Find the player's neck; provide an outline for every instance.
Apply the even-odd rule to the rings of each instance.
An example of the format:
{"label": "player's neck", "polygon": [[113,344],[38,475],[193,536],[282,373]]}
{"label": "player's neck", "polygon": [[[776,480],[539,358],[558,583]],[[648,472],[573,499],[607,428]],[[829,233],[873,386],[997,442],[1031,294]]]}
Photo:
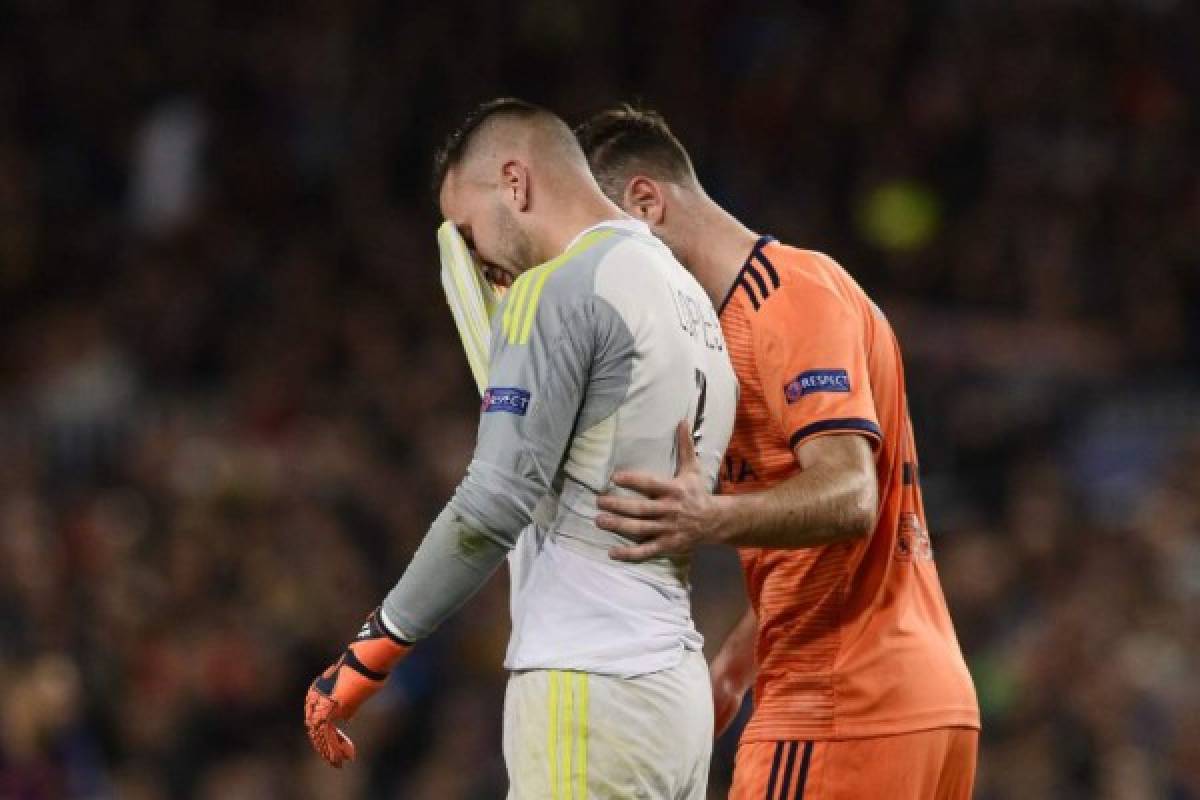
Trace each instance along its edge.
{"label": "player's neck", "polygon": [[563,253],[582,232],[602,222],[611,220],[632,219],[622,210],[597,191],[594,195],[587,193],[576,197],[573,202],[560,204],[557,211],[545,229],[541,244],[543,263],[552,259]]}
{"label": "player's neck", "polygon": [[696,203],[689,218],[693,233],[684,261],[709,296],[715,307],[719,310],[756,243],[759,236],[709,198],[705,197]]}

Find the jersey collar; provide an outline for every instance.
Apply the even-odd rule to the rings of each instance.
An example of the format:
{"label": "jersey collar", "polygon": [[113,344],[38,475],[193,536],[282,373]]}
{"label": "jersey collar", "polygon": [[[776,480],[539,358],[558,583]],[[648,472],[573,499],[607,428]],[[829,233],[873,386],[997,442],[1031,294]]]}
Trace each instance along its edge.
{"label": "jersey collar", "polygon": [[718,316],[722,313],[729,302],[747,270],[751,268],[756,258],[764,259],[761,252],[763,248],[778,239],[770,235],[762,235],[757,240],[730,286],[721,304],[717,309]]}
{"label": "jersey collar", "polygon": [[650,230],[646,224],[638,220],[630,218],[631,219],[616,219],[604,220],[581,231],[569,242],[564,251],[569,250],[579,242],[585,235],[602,228],[608,228],[647,235],[651,235]]}

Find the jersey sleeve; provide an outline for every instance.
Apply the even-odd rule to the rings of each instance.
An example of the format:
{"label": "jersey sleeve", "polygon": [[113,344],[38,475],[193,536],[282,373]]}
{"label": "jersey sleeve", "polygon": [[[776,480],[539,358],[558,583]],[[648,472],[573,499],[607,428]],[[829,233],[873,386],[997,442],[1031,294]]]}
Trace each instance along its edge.
{"label": "jersey sleeve", "polygon": [[753,320],[755,356],[765,399],[771,417],[777,422],[792,449],[812,437],[838,433],[856,433],[868,437],[875,448],[882,440],[870,381],[865,338],[861,318],[850,303],[826,287],[786,285],[775,292]]}
{"label": "jersey sleeve", "polygon": [[536,505],[552,489],[576,429],[598,415],[609,414],[627,390],[630,338],[613,309],[592,293],[557,290],[542,283],[518,283],[520,303],[514,303],[511,290],[497,313],[491,343],[488,385],[483,397],[476,450],[466,475],[451,501],[431,527],[410,564],[383,604],[385,622],[391,630],[411,642],[425,637],[475,593],[500,564],[532,517]]}
{"label": "jersey sleeve", "polygon": [[520,530],[529,524],[538,501],[549,491],[568,447],[587,388],[596,344],[588,297],[570,297],[540,285],[532,274],[529,282],[520,282],[508,293],[494,320],[487,388],[483,395],[476,448],[467,475],[452,500],[453,508],[478,527],[505,541],[513,543]]}

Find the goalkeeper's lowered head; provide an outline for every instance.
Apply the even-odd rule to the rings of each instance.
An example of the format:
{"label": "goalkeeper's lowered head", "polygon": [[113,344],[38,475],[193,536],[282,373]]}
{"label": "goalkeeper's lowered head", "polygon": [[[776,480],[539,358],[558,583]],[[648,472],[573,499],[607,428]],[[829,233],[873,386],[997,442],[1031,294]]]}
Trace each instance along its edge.
{"label": "goalkeeper's lowered head", "polygon": [[629,218],[601,190],[571,129],[554,113],[525,101],[507,97],[487,102],[470,113],[460,128],[451,134],[435,160],[434,185],[442,215],[456,227],[491,282],[506,288],[522,273],[559,255],[581,231],[603,220]]}

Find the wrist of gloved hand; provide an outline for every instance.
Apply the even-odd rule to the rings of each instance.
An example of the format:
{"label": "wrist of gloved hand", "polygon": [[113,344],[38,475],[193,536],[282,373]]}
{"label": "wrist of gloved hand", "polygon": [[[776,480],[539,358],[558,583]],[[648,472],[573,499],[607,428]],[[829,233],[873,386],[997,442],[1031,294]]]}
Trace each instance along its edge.
{"label": "wrist of gloved hand", "polygon": [[355,638],[336,661],[315,680],[308,691],[305,704],[305,720],[310,740],[318,753],[333,766],[340,767],[344,761],[353,760],[355,756],[354,744],[337,726],[337,722],[349,720],[363,703],[383,687],[392,668],[408,654],[411,644],[390,631],[383,622],[379,608],[371,613]]}

